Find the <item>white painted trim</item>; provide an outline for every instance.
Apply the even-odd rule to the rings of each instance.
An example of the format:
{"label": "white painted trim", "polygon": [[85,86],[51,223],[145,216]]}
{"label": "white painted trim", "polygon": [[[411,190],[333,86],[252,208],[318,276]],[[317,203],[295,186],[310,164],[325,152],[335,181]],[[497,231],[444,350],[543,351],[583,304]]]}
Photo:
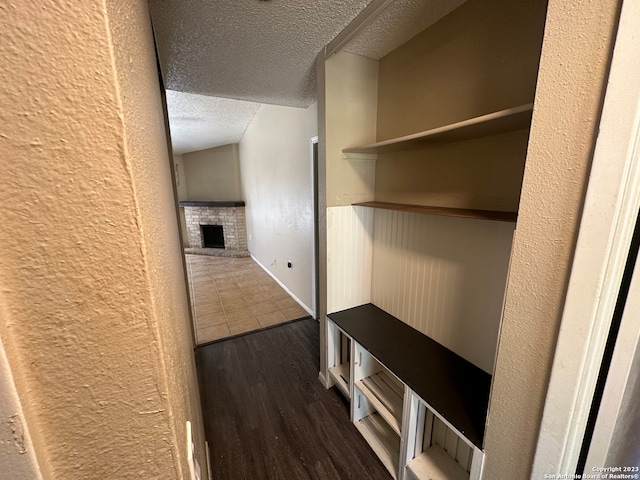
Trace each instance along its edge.
{"label": "white painted trim", "polygon": [[615,440],[613,436],[621,413],[622,405],[627,384],[631,374],[631,369],[640,339],[640,280],[640,264],[636,264],[626,303],[624,312],[611,364],[596,423],[585,468],[585,473],[594,472],[593,468],[608,465],[607,458],[612,445]]}
{"label": "white painted trim", "polygon": [[316,244],[316,231],[319,227],[315,212],[320,207],[316,205],[316,194],[315,190],[316,180],[316,171],[314,161],[314,145],[318,145],[319,137],[315,136],[310,138],[310,153],[311,183],[311,203],[314,214],[313,215],[313,227],[312,250],[312,256],[311,260],[312,270],[312,299],[311,314],[313,318],[319,320],[318,311],[317,285],[316,282],[319,265],[318,264],[319,258],[316,260],[316,252],[320,246]]}
{"label": "white painted trim", "polygon": [[543,478],[544,474],[570,474],[575,472],[605,345],[640,202],[640,57],[636,54],[640,48],[640,38],[637,34],[637,20],[640,16],[640,0],[624,0],[591,172],[559,335],[532,474],[532,478]]}
{"label": "white painted trim", "polygon": [[321,372],[319,372],[318,378],[322,385],[327,389],[331,387],[331,386],[327,380],[327,379],[323,373]]}
{"label": "white painted trim", "polygon": [[251,258],[269,275],[300,305],[303,309],[309,313],[309,315],[313,315],[312,310],[307,306],[285,285],[270,271],[259,261],[251,253]]}

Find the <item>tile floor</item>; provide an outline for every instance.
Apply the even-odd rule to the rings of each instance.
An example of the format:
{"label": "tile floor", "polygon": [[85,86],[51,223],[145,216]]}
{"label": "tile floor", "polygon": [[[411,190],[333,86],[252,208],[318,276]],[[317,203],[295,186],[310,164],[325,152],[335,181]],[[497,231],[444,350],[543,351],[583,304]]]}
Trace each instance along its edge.
{"label": "tile floor", "polygon": [[294,300],[258,265],[250,258],[232,258],[187,254],[186,258],[192,306],[194,317],[197,345],[215,340],[309,316],[307,312]]}

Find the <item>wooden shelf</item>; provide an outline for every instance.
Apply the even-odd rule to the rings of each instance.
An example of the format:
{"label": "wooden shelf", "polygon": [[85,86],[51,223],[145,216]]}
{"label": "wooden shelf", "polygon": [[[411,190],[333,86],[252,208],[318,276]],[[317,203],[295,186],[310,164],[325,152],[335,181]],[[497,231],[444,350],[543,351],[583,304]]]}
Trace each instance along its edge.
{"label": "wooden shelf", "polygon": [[395,480],[397,477],[399,462],[400,438],[392,431],[388,424],[384,421],[380,415],[376,413],[371,414],[354,423],[356,427],[391,474]]}
{"label": "wooden shelf", "polygon": [[415,213],[475,219],[514,222],[517,220],[517,212],[512,212],[485,210],[481,210],[431,206],[392,203],[386,202],[373,201],[369,202],[354,203],[353,206],[363,206],[367,207],[408,212]]}
{"label": "wooden shelf", "polygon": [[330,374],[333,379],[338,387],[344,394],[348,398],[350,398],[349,389],[349,380],[350,366],[348,363],[344,363],[329,369]]}
{"label": "wooden shelf", "polygon": [[360,306],[329,314],[331,320],[418,395],[432,410],[437,412],[471,443],[482,449],[492,376],[450,350],[374,305],[366,304]]}
{"label": "wooden shelf", "polygon": [[403,393],[402,386],[389,373],[382,371],[377,374],[359,381],[356,385],[362,393],[369,401],[372,405],[396,433],[400,436],[400,428],[402,420]]}
{"label": "wooden shelf", "polygon": [[459,141],[522,129],[529,127],[531,120],[533,104],[527,104],[491,113],[459,122],[401,137],[366,145],[343,149],[343,153],[347,154],[352,153],[362,154],[381,153],[415,147],[428,142],[438,142],[442,143]]}
{"label": "wooden shelf", "polygon": [[420,480],[469,480],[469,473],[464,470],[460,465],[439,446],[435,445],[430,447],[409,462],[408,468],[415,477]]}

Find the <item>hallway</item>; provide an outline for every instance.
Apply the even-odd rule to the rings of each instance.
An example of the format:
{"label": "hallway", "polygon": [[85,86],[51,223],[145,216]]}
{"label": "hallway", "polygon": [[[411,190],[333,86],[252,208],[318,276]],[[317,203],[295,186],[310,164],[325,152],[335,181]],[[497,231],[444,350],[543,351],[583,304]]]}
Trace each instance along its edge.
{"label": "hallway", "polygon": [[195,353],[198,372],[206,435],[210,450],[212,477],[218,480],[254,479],[259,480],[333,480],[352,479],[387,480],[391,477],[349,419],[348,406],[335,388],[326,390],[318,379],[319,363],[319,323],[311,319],[304,319],[274,328],[196,348]]}
{"label": "hallway", "polygon": [[213,341],[228,337],[306,317],[309,314],[274,281],[251,257],[237,258],[186,254],[186,258],[190,293],[196,333],[196,343],[200,345]]}

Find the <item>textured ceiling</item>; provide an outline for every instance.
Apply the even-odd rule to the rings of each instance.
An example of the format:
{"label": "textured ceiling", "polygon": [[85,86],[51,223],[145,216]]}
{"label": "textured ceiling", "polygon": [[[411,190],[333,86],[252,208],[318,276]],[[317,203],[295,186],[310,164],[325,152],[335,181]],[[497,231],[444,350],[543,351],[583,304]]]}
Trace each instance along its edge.
{"label": "textured ceiling", "polygon": [[238,143],[259,107],[259,103],[220,98],[167,90],[167,104],[173,149],[174,153],[179,154],[206,149],[228,144]]}
{"label": "textured ceiling", "polygon": [[378,60],[409,40],[419,33],[439,20],[465,2],[467,0],[395,0],[386,8],[370,23],[360,30],[356,36],[343,48],[344,51]]}
{"label": "textured ceiling", "polygon": [[267,0],[151,0],[151,10],[166,87],[171,90],[282,105],[306,107],[315,101],[315,80],[314,65],[316,56],[371,0]]}
{"label": "textured ceiling", "polygon": [[[151,11],[165,85],[168,90],[168,107],[174,152],[183,153],[238,142],[260,103],[306,107],[316,100],[315,77],[315,60],[318,53],[348,25],[372,0],[150,0]],[[372,21],[360,30],[343,50],[378,60],[402,44],[461,4],[466,0],[395,0]]]}

